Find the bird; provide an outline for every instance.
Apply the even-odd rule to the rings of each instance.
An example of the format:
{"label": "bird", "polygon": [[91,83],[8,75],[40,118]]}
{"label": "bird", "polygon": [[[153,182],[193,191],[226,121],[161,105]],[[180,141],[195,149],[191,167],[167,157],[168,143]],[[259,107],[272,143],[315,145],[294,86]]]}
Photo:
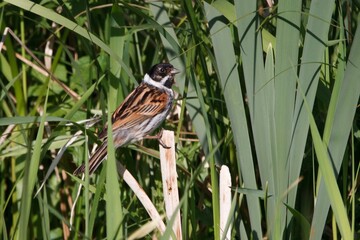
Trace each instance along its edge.
{"label": "bird", "polygon": [[[142,81],[125,99],[117,108],[112,115],[111,119],[112,123],[112,132],[115,149],[116,148],[138,141],[145,138],[160,126],[172,109],[174,97],[174,93],[172,87],[175,82],[174,76],[181,72],[169,63],[160,63],[153,66],[144,76]],[[108,143],[107,136],[108,127],[106,124],[97,137],[102,141],[100,146],[91,156],[89,160],[89,174],[92,174],[99,166],[107,156],[107,147]],[[75,175],[80,175],[85,172],[85,165],[83,164],[72,173]],[[156,137],[162,145],[160,135]],[[154,138],[153,135],[148,138]]]}

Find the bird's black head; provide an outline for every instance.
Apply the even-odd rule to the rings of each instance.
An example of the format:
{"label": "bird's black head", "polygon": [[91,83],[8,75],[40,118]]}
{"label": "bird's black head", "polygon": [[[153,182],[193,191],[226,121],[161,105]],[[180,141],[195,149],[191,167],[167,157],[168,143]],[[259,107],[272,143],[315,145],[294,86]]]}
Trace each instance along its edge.
{"label": "bird's black head", "polygon": [[162,63],[154,65],[148,73],[148,74],[151,78],[153,80],[160,83],[165,86],[169,88],[171,88],[174,83],[174,75],[180,72],[170,64],[168,63]]}

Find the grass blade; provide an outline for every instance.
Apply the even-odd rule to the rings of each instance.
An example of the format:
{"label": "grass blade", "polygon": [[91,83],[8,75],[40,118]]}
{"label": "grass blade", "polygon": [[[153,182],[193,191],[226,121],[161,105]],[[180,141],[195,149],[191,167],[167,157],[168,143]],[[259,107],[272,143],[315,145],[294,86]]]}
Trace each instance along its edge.
{"label": "grass blade", "polygon": [[[328,1],[327,4],[323,4],[317,1],[312,1],[310,6],[309,17],[306,28],[306,33],[304,43],[303,53],[301,57],[301,61],[298,87],[305,91],[306,100],[311,110],[312,110],[314,104],[321,66],[328,37],[328,33],[331,20],[331,16],[335,1]],[[309,126],[309,120],[307,111],[304,107],[304,101],[299,90],[296,95],[295,109],[294,111],[291,148],[288,160],[289,177],[288,182],[294,182],[299,176],[301,167],[303,160],[304,152]],[[289,196],[288,205],[293,206],[295,203],[296,191],[290,191]]]}
{"label": "grass blade", "polygon": [[[360,94],[360,59],[356,53],[360,50],[360,25],[358,25],[351,51],[346,67],[344,65],[343,59],[345,59],[345,50],[341,47],[338,68],[338,78],[337,78],[334,86],[328,114],[324,131],[324,143],[328,145],[328,150],[336,175],[338,174],[342,163],[349,135],[353,122]],[[327,216],[328,209],[330,204],[329,199],[325,197],[326,186],[325,186],[323,181],[320,182],[317,203],[314,210],[314,217],[312,223],[312,228],[315,229],[322,230]],[[317,239],[321,236],[321,232],[315,230],[315,234],[312,237],[312,239]],[[340,72],[345,70],[345,72]]]}
{"label": "grass blade", "polygon": [[[119,184],[116,163],[114,142],[112,130],[112,114],[116,108],[116,101],[113,99],[118,99],[119,91],[120,91],[119,86],[120,84],[118,80],[121,74],[121,65],[113,59],[110,59],[110,69],[111,73],[109,77],[109,87],[110,87],[108,99],[108,114],[107,127],[108,125],[107,140],[108,144],[107,148],[108,156],[106,168],[106,188],[108,199],[107,197],[106,212],[107,234],[108,239],[123,239],[124,228],[122,222],[124,217],[122,206],[120,199],[120,186]],[[122,57],[124,45],[123,28],[114,28],[115,20],[112,15],[110,22],[111,27],[110,36],[110,47],[118,56]],[[115,6],[112,10],[112,14],[119,14],[120,9]]]}
{"label": "grass blade", "polygon": [[[237,150],[238,167],[240,170],[243,177],[244,186],[248,188],[257,189],[255,177],[254,167],[252,159],[252,154],[248,132],[245,110],[240,82],[238,68],[236,59],[232,45],[232,39],[230,30],[226,24],[221,21],[216,20],[223,17],[215,8],[205,3],[205,9],[209,23],[211,38],[213,44],[215,59],[222,59],[219,61],[215,62],[218,70],[218,74],[222,88],[231,123],[232,132],[234,136],[234,140]],[[246,196],[248,205],[253,210],[249,212],[251,221],[251,227],[254,234],[258,236],[262,236],[262,231],[260,227],[261,217],[260,207],[258,198],[250,195]],[[224,46],[229,46],[225,48]]]}
{"label": "grass blade", "polygon": [[353,239],[352,233],[344,204],[342,200],[341,196],[336,180],[332,164],[328,155],[326,146],[323,142],[320,135],[318,130],[313,116],[311,113],[310,107],[306,100],[305,95],[300,87],[299,91],[302,93],[304,100],[304,104],[307,111],[309,115],[310,123],[310,128],[313,141],[319,165],[319,167],[323,177],[326,189],[333,211],[335,215],[336,221],[339,227],[342,237],[347,240]]}
{"label": "grass blade", "polygon": [[[300,31],[301,11],[302,1],[281,1],[278,6],[278,12],[276,26],[277,26],[276,37],[277,46],[280,46],[275,53],[275,68],[274,89],[275,87],[274,118],[275,122],[274,126],[275,132],[272,140],[276,142],[272,150],[275,151],[274,162],[274,168],[276,168],[276,172],[274,176],[277,180],[275,181],[279,184],[277,193],[281,194],[287,191],[288,184],[292,182],[287,180],[291,170],[290,165],[287,164],[291,141],[292,128],[296,89],[297,71],[297,66],[299,51],[298,45],[300,40]],[[287,210],[282,217],[282,224],[286,224],[284,220],[291,221],[291,217],[286,218]],[[294,207],[292,200],[290,206]],[[283,210],[285,210],[282,205]]]}
{"label": "grass blade", "polygon": [[31,157],[29,161],[26,161],[24,177],[24,187],[22,195],[21,208],[20,213],[19,232],[18,239],[27,239],[27,233],[29,224],[29,220],[31,208],[32,200],[32,195],[35,185],[37,178],[37,174],[40,161],[41,152],[45,121],[46,118],[47,102],[49,91],[49,87],[46,94],[43,112],[38,130],[33,152],[29,156]]}

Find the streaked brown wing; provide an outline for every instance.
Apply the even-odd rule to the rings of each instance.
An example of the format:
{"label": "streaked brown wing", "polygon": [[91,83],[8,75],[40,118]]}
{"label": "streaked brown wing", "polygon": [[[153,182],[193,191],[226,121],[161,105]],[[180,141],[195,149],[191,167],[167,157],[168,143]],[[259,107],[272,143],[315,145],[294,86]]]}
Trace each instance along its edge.
{"label": "streaked brown wing", "polygon": [[[131,92],[123,102],[115,111],[112,116],[113,130],[114,131],[119,128],[123,129],[127,129],[131,128],[164,111],[169,100],[169,96],[163,90],[150,86],[146,84],[142,83],[132,92]],[[99,135],[99,138],[105,138],[107,134],[107,126],[105,126],[103,130]]]}

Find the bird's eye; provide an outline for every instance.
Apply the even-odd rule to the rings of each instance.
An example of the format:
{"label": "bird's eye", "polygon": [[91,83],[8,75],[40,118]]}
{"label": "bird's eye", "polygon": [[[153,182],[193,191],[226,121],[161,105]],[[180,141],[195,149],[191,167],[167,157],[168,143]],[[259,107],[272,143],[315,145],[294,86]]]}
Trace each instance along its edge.
{"label": "bird's eye", "polygon": [[165,71],[165,69],[163,68],[161,68],[159,69],[160,73],[164,73]]}

